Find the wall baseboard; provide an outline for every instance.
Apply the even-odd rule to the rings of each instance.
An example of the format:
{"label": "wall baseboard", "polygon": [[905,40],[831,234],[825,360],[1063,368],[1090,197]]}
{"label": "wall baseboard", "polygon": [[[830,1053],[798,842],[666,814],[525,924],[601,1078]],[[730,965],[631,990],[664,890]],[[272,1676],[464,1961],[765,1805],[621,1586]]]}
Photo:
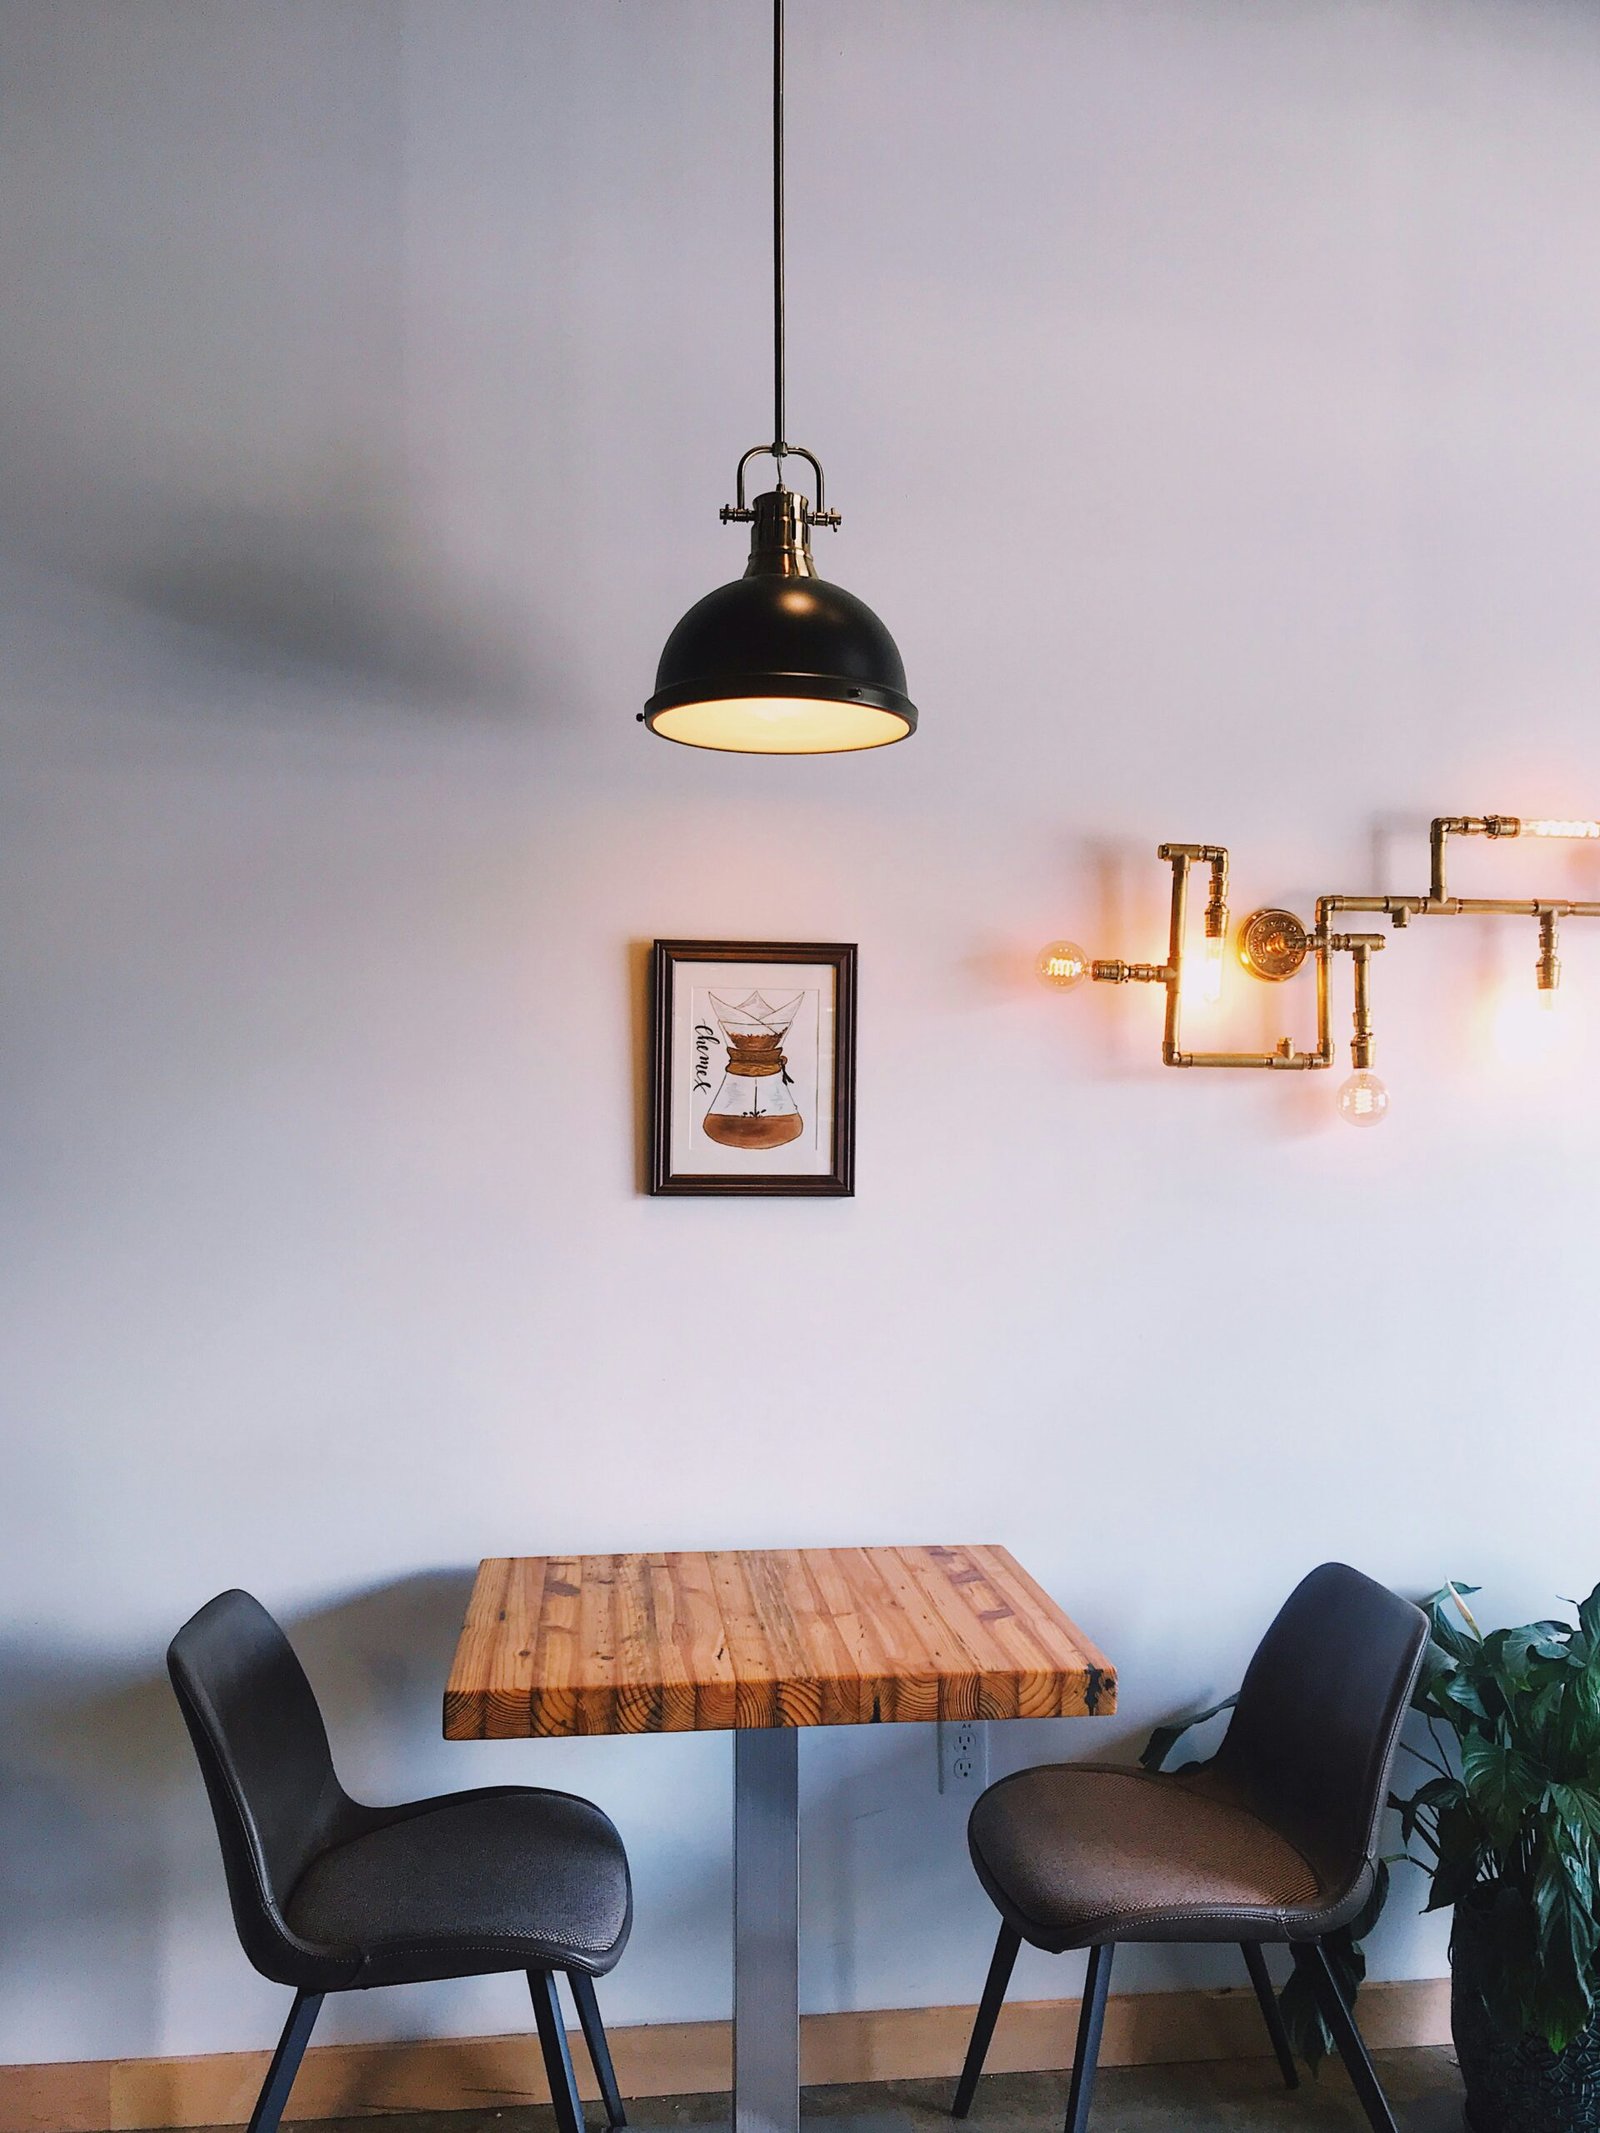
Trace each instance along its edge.
{"label": "wall baseboard", "polygon": [[[0,2066],[0,2133],[135,2133],[135,2129],[244,2124],[268,2064],[266,2051],[180,2057]],[[311,2047],[295,2086],[291,2114],[298,2120],[392,2112],[488,2108],[549,2101],[532,2029],[528,2034]],[[803,2073],[809,2085],[955,2076],[963,2056],[973,2009],[949,2006],[812,2015],[803,2019]],[[1109,2002],[1101,2063],[1119,2065],[1262,2056],[1267,2044],[1254,2000],[1247,1989],[1117,1995]],[[727,2090],[730,2082],[731,2036],[726,2021],[635,2026],[613,2032],[613,2048],[623,2095],[655,2096]],[[1360,1995],[1363,2032],[1374,2048],[1448,2043],[1449,1984],[1443,1978],[1372,1983]],[[1002,2013],[988,2063],[992,2072],[1057,2069],[1070,2062],[1078,2001],[1059,2000],[1009,2005]],[[574,2058],[589,2095],[587,2059],[575,2034]]]}

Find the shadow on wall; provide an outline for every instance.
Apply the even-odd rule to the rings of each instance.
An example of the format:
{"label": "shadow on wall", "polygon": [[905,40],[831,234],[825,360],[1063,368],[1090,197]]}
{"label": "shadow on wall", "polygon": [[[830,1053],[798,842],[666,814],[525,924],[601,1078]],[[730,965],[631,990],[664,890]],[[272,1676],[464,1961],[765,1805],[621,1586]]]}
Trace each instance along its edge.
{"label": "shadow on wall", "polygon": [[[0,1647],[0,1865],[0,1997],[9,2030],[0,2059],[45,2057],[53,2037],[102,2038],[101,2057],[157,2050],[166,2031],[165,1982],[156,1952],[171,1943],[172,1917],[190,1911],[226,1918],[221,1866],[203,1787],[162,1659],[124,1668],[69,1657],[43,1638]],[[439,1729],[419,1726],[419,1713],[437,1709],[473,1577],[466,1569],[423,1572],[331,1603],[284,1623],[327,1714],[340,1776],[356,1795],[383,1799],[456,1788],[466,1781]],[[107,2031],[107,2008],[115,2006],[116,2032]]]}
{"label": "shadow on wall", "polygon": [[7,502],[7,545],[46,569],[162,623],[204,634],[214,658],[271,679],[301,682],[352,701],[398,703],[423,712],[453,711],[505,717],[561,703],[559,676],[541,669],[528,616],[475,586],[415,535],[403,492],[370,464],[337,462],[301,471],[271,498],[217,497],[179,487],[136,490],[96,471],[14,484]]}
{"label": "shadow on wall", "polygon": [[421,709],[512,710],[527,700],[533,680],[505,627],[446,588],[391,520],[362,501],[333,494],[280,514],[240,508],[172,510],[153,519],[147,545],[130,549],[103,570],[102,587],[154,614],[220,638],[235,658],[271,673],[303,673],[362,695],[401,700]]}

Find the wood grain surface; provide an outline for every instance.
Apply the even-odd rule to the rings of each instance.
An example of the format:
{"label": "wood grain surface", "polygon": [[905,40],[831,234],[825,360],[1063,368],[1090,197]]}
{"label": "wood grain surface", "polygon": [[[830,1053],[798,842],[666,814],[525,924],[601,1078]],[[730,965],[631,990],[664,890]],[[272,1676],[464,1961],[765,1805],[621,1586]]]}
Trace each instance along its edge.
{"label": "wood grain surface", "polygon": [[498,1558],[481,1563],[444,1698],[444,1733],[451,1740],[919,1721],[1111,1714],[1117,1682],[1109,1661],[1001,1546],[971,1545]]}

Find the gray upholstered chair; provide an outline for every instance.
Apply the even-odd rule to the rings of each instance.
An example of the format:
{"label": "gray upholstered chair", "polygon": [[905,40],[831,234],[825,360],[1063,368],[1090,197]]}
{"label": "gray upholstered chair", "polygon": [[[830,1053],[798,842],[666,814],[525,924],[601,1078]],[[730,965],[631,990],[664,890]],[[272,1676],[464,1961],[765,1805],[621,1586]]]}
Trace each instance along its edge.
{"label": "gray upholstered chair", "polygon": [[631,1883],[621,1839],[607,1816],[585,1800],[559,1792],[517,1787],[484,1788],[380,1809],[356,1803],[339,1784],[313,1690],[278,1625],[249,1594],[232,1590],[213,1599],[179,1630],[168,1651],[169,1672],[201,1766],[219,1836],[235,1922],[246,1956],[263,1975],[295,1990],[292,2008],[250,2121],[250,2133],[274,2133],[324,1997],[330,1991],[525,1970],[560,2133],[583,2133],[583,2118],[554,1979],[566,1972],[611,2128],[626,2124],[592,1983],[619,1959],[631,1929]]}
{"label": "gray upholstered chair", "polygon": [[1003,1920],[953,2108],[967,2115],[1021,1941],[1050,1952],[1088,1949],[1089,1959],[1067,2110],[1066,2133],[1085,2133],[1114,1949],[1125,1942],[1236,1942],[1242,1944],[1287,2080],[1294,2071],[1260,1946],[1282,1941],[1308,1979],[1375,2133],[1395,2133],[1393,2117],[1320,1942],[1358,1914],[1372,1890],[1378,1833],[1399,1733],[1425,1647],[1428,1626],[1420,1610],[1345,1565],[1327,1564],[1312,1572],[1288,1599],[1250,1662],[1224,1742],[1213,1762],[1190,1774],[1155,1775],[1121,1766],[1062,1764],[1027,1769],[995,1783],[977,1802],[969,1822],[970,1855]]}

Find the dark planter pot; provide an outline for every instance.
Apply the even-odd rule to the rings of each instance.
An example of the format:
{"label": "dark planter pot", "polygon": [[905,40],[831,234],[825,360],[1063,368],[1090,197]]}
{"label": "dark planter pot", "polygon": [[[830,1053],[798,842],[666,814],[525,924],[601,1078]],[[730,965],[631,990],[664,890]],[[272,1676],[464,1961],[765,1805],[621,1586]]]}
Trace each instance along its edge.
{"label": "dark planter pot", "polygon": [[1600,2133],[1600,2017],[1557,2056],[1542,2039],[1507,2035],[1493,2020],[1485,1994],[1485,1983],[1492,1973],[1491,1950],[1501,1923],[1488,1906],[1463,1902],[1456,1905],[1451,1940],[1451,2018],[1453,2039],[1466,2090],[1466,2123],[1473,2133]]}

